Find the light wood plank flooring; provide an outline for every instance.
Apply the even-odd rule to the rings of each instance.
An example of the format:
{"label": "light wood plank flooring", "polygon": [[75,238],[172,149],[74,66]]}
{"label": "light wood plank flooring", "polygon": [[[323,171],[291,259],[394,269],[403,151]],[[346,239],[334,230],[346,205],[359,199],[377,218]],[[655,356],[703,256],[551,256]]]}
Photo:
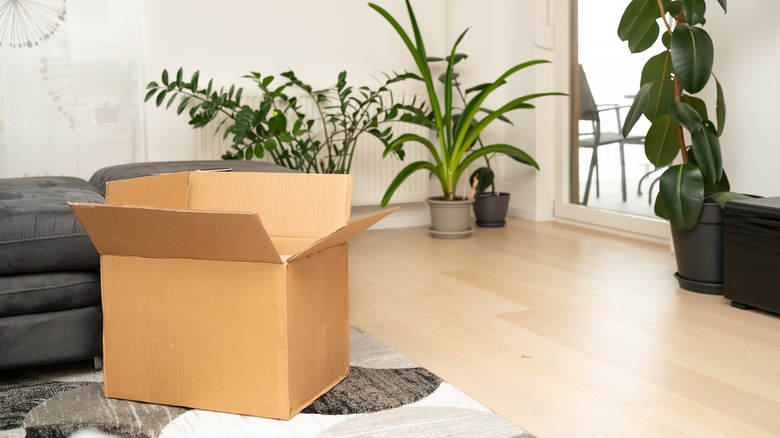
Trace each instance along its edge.
{"label": "light wood plank flooring", "polygon": [[668,247],[552,222],[536,223],[510,219],[506,228],[476,230],[472,237],[456,241],[430,238],[424,228],[368,231],[350,243],[350,317],[353,324],[406,354],[415,361],[539,437],[677,437],[780,437],[780,315],[735,309],[724,298],[679,290],[673,276],[676,262]]}

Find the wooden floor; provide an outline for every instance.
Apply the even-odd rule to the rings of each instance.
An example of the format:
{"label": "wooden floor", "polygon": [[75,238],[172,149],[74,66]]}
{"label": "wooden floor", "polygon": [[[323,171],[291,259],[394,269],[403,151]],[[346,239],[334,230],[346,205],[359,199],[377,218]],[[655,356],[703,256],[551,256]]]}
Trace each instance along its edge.
{"label": "wooden floor", "polygon": [[476,229],[472,237],[459,240],[434,239],[422,228],[369,231],[350,243],[351,323],[403,352],[423,366],[539,437],[676,437],[780,437],[780,315],[734,309],[725,298],[680,290],[672,275],[675,270],[674,258],[668,247],[549,222],[539,224],[512,219],[504,229]]}

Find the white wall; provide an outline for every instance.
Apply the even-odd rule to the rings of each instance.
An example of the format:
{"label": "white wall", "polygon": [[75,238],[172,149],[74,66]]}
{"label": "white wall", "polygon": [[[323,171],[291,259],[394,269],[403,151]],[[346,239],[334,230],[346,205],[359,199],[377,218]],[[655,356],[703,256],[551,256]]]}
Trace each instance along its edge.
{"label": "white wall", "polygon": [[748,2],[729,2],[728,14],[724,14],[716,3],[708,3],[706,29],[713,39],[715,50],[715,64],[713,70],[723,87],[727,110],[727,119],[721,142],[724,158],[724,166],[734,191],[765,196],[780,196],[780,173],[777,169],[780,158],[780,144],[776,131],[780,114],[777,103],[780,98],[780,30],[775,21],[780,15],[780,3],[776,0],[753,0]]}
{"label": "white wall", "polygon": [[[199,69],[201,81],[214,78],[217,85],[242,84],[241,76],[252,70],[274,75],[292,68],[302,79],[315,86],[332,86],[339,71],[347,70],[352,84],[369,84],[384,71],[416,70],[410,56],[388,23],[363,0],[343,0],[326,2],[315,0],[295,0],[282,2],[226,0],[218,3],[202,0],[144,0],[144,81],[158,80],[163,69],[171,71],[184,67],[186,77]],[[540,56],[534,42],[536,2],[546,4],[546,0],[417,0],[412,3],[430,56],[444,56],[464,28],[471,27],[460,49],[471,57],[462,64],[461,73],[466,84],[476,84],[493,80],[512,65]],[[551,217],[553,174],[553,148],[549,144],[539,151],[534,140],[536,122],[535,111],[521,110],[511,115],[515,127],[495,127],[490,132],[490,140],[515,144],[535,156],[543,167],[541,173],[509,160],[499,166],[506,171],[500,177],[506,187],[514,193],[511,213],[535,219],[538,204],[550,211],[543,216]],[[186,118],[147,103],[147,156],[150,161],[191,159],[195,157],[195,131],[188,127]],[[535,91],[535,81],[551,76],[547,66],[517,74],[487,105],[497,107],[512,98]],[[406,27],[408,23],[404,2],[400,0],[375,0]],[[538,181],[544,181],[544,190]]]}
{"label": "white wall", "polygon": [[[183,66],[186,77],[199,69],[201,82],[213,77],[215,85],[238,84],[251,87],[251,83],[240,77],[252,71],[275,75],[292,68],[301,79],[319,88],[334,84],[339,71],[347,70],[350,83],[356,85],[372,85],[383,71],[413,69],[412,60],[388,23],[363,0],[318,1],[314,0],[263,1],[224,0],[217,3],[205,0],[144,0],[144,49],[146,81],[158,80],[163,69],[174,71]],[[194,159],[195,131],[188,128],[186,117],[176,116],[175,111],[159,109],[147,103],[147,144],[149,161]],[[427,0],[414,5],[431,51],[441,49],[444,41],[443,0]],[[402,2],[385,0],[376,2],[404,23],[406,15]]]}

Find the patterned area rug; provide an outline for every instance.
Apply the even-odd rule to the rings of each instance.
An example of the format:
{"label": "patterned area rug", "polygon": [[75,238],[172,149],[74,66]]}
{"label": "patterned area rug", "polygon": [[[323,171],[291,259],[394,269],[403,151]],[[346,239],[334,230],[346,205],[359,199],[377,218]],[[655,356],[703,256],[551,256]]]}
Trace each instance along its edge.
{"label": "patterned area rug", "polygon": [[533,437],[529,433],[490,410],[386,345],[357,329],[351,328],[351,371],[348,377],[290,421],[284,421],[112,399],[103,397],[103,373],[93,371],[91,362],[16,371],[0,372],[0,438],[43,437],[104,438],[263,437],[392,437],[419,438],[442,437]]}

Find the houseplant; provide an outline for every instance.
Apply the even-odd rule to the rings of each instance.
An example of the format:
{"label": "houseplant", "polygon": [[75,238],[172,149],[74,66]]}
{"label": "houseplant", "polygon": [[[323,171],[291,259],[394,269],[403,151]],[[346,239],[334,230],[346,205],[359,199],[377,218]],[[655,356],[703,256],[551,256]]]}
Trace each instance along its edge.
{"label": "houseplant", "polygon": [[[729,200],[746,197],[729,192],[729,182],[723,170],[720,137],[725,124],[726,110],[723,89],[712,73],[714,50],[712,40],[704,28],[706,5],[703,0],[632,0],[625,10],[618,28],[618,36],[627,43],[631,53],[643,52],[653,46],[660,34],[664,49],[646,62],[642,72],[640,86],[629,111],[622,133],[626,137],[643,114],[651,124],[646,136],[645,149],[648,160],[658,169],[669,166],[660,178],[658,195],[654,206],[656,215],[670,221],[678,267],[678,278],[683,288],[703,292],[719,293],[722,280],[722,214],[719,209]],[[711,121],[705,101],[696,96],[708,83],[710,78],[714,79],[716,95],[715,104],[715,122]],[[727,8],[726,0],[717,0],[725,14]],[[659,19],[665,31],[660,32]]]}
{"label": "houseplant", "polygon": [[[335,86],[322,90],[315,90],[290,71],[280,74],[286,81],[280,85],[274,84],[275,76],[264,76],[256,71],[244,76],[258,87],[262,99],[257,107],[250,106],[244,97],[244,88],[214,89],[212,80],[204,87],[199,85],[199,72],[195,72],[189,80],[184,79],[181,67],[174,76],[163,70],[160,82],[150,82],[147,87],[146,101],[154,99],[156,106],[170,108],[178,98],[176,110],[180,116],[186,109],[190,119],[189,124],[196,128],[202,128],[211,123],[218,123],[217,132],[222,130],[223,138],[231,137],[231,149],[223,155],[222,159],[247,159],[270,157],[275,164],[309,173],[349,173],[358,137],[364,134],[373,135],[387,147],[394,138],[390,127],[381,130],[383,124],[398,116],[398,105],[387,86],[403,79],[403,75],[389,76],[376,88],[363,87],[355,88],[347,84],[347,72],[340,72]],[[299,97],[311,99],[315,104],[316,114],[305,114]],[[403,151],[397,151],[399,157],[403,157]]]}
{"label": "houseplant", "polygon": [[[456,107],[453,94],[456,78],[454,65],[465,56],[455,51],[468,30],[460,34],[447,57],[443,59],[429,58],[410,1],[406,0],[406,6],[411,24],[411,37],[392,15],[376,4],[369,3],[395,30],[412,56],[419,74],[408,74],[406,79],[412,78],[422,81],[426,89],[428,109],[425,105],[418,106],[406,105],[401,120],[430,128],[436,135],[436,144],[427,138],[413,134],[401,134],[386,147],[385,155],[402,150],[407,143],[417,143],[429,151],[433,161],[416,161],[404,167],[388,186],[381,202],[383,206],[388,204],[397,188],[412,174],[418,171],[430,171],[441,184],[442,196],[429,199],[432,215],[431,233],[437,237],[464,237],[470,234],[469,213],[472,201],[464,195],[457,196],[456,191],[461,177],[471,163],[486,155],[496,153],[505,154],[517,161],[538,169],[538,165],[530,155],[514,146],[506,144],[492,144],[477,148],[473,147],[480,134],[493,122],[513,110],[533,107],[528,101],[538,97],[553,95],[562,95],[562,93],[538,93],[519,97],[512,100],[478,120],[477,115],[484,101],[512,75],[528,67],[548,62],[543,60],[534,60],[515,65],[492,82],[479,85],[466,90],[467,94],[472,94],[461,111]],[[428,63],[441,61],[446,63],[443,77],[443,99],[439,99],[436,80]],[[449,212],[459,216],[453,221],[446,215],[445,224],[440,227],[438,223],[442,216],[436,207],[444,207]]]}
{"label": "houseplant", "polygon": [[477,169],[470,175],[469,180],[472,190],[475,194],[473,208],[477,226],[484,227],[500,227],[505,225],[505,219],[508,212],[510,197],[510,193],[496,190],[495,183],[495,174],[492,168],[490,161],[492,157],[485,156],[485,166]]}

